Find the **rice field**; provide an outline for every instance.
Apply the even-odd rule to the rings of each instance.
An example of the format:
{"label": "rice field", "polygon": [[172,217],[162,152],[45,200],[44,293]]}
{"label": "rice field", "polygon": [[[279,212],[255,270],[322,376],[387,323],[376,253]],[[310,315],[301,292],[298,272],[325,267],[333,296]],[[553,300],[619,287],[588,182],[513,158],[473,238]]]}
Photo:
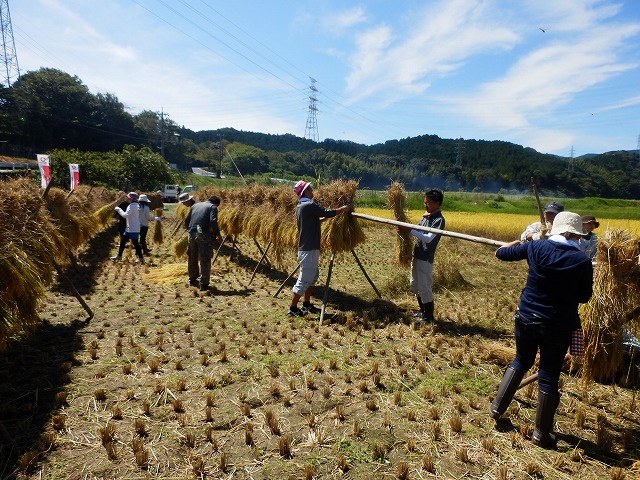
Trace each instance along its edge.
{"label": "rice field", "polygon": [[[446,212],[446,202],[442,209],[446,222],[446,230],[502,241],[509,241],[518,238],[526,226],[540,220],[536,215],[527,215],[498,213],[492,214],[464,212]],[[636,236],[640,236],[640,220],[597,218],[601,226],[593,232],[600,237],[609,229],[620,229],[627,230]],[[358,212],[390,219],[394,219],[393,211],[370,208],[358,208]],[[407,210],[407,216],[412,223],[417,223],[424,212],[423,210]]]}
{"label": "rice field", "polygon": [[[212,269],[212,292],[187,287],[185,259],[174,256],[173,246],[183,232],[172,233],[179,220],[175,209],[164,211],[162,243],[155,243],[145,266],[134,263],[134,254],[128,247],[121,262],[110,262],[119,241],[113,226],[78,249],[78,267],[66,269],[97,316],[90,320],[63,282],[54,278],[37,308],[40,324],[33,334],[13,341],[0,354],[0,419],[6,431],[0,431],[0,478],[21,480],[153,478],[306,479],[527,479],[536,478],[589,480],[634,478],[640,471],[640,417],[637,406],[637,369],[630,368],[609,384],[583,382],[578,360],[565,367],[561,379],[563,394],[556,418],[556,431],[563,434],[556,451],[540,449],[530,442],[535,413],[535,382],[519,391],[507,413],[512,427],[499,432],[487,414],[503,370],[513,355],[512,315],[526,275],[526,264],[498,262],[493,247],[445,237],[438,248],[434,272],[436,323],[415,329],[411,315],[417,305],[408,291],[408,268],[397,263],[395,228],[360,220],[356,243],[326,241],[339,247],[328,291],[326,324],[319,325],[317,316],[286,317],[290,287],[273,296],[296,265],[295,249],[287,242],[279,262],[257,265],[269,237],[246,235],[256,227],[237,223],[242,213],[231,199],[219,209],[229,229],[238,229],[235,244],[224,246]],[[443,208],[448,230],[505,241],[516,237],[536,216],[450,214]],[[321,255],[320,281],[313,298],[317,306],[323,296],[330,254]],[[352,248],[382,295],[380,299],[354,260]],[[355,209],[361,213],[394,219],[391,210]],[[288,211],[279,229],[289,231],[292,227]],[[423,211],[408,211],[408,220],[417,222]],[[612,223],[601,219],[600,235]]]}

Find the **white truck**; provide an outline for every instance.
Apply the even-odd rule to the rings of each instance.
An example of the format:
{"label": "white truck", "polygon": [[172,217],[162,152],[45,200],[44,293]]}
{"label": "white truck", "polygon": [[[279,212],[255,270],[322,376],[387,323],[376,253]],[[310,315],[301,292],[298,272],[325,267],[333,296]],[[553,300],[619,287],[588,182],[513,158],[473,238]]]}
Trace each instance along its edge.
{"label": "white truck", "polygon": [[162,197],[162,201],[166,203],[177,203],[180,192],[180,187],[177,185],[164,185],[163,190],[159,190],[158,192]]}

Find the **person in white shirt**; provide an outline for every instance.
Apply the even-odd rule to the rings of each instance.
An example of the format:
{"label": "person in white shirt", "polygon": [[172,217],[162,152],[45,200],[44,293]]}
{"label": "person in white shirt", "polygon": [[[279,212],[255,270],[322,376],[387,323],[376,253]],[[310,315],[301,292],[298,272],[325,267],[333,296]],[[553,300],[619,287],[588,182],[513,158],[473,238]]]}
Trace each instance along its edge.
{"label": "person in white shirt", "polygon": [[115,210],[121,217],[126,218],[127,224],[125,232],[122,234],[118,254],[110,258],[115,261],[121,260],[127,242],[131,240],[134,246],[137,258],[136,259],[136,263],[144,263],[143,253],[138,240],[140,232],[139,207],[139,195],[135,192],[131,192],[127,194],[127,201],[129,204],[125,212],[121,207],[115,207]]}

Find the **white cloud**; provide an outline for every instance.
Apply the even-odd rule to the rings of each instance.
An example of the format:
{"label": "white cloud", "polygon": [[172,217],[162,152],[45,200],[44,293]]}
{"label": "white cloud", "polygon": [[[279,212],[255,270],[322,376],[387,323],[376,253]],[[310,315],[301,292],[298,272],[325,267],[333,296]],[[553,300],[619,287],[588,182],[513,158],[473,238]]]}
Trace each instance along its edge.
{"label": "white cloud", "polygon": [[321,23],[324,30],[335,35],[339,35],[357,25],[367,21],[367,17],[364,8],[359,6],[357,6],[350,9],[340,12],[325,16],[322,18]]}
{"label": "white cloud", "polygon": [[352,56],[351,71],[347,79],[347,93],[356,101],[368,95],[388,95],[394,98],[423,92],[431,82],[461,68],[466,60],[477,54],[508,50],[518,41],[518,35],[508,28],[501,26],[494,20],[490,20],[491,4],[473,0],[452,0],[430,5],[412,17],[410,26],[404,31],[393,32],[389,26],[378,26],[356,36],[356,48]]}

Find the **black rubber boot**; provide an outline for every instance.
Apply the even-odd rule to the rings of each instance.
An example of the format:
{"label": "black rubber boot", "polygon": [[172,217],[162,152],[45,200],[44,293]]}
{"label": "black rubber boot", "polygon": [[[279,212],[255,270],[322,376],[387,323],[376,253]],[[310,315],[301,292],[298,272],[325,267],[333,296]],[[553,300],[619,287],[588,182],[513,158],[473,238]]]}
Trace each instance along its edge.
{"label": "black rubber boot", "polygon": [[434,303],[432,302],[426,302],[428,303],[423,303],[423,307],[422,311],[423,313],[422,320],[425,322],[431,322],[435,321],[434,314]]}
{"label": "black rubber boot", "polygon": [[492,402],[490,408],[490,417],[497,421],[504,413],[511,402],[519,386],[524,375],[511,367],[508,367],[504,374],[498,389],[496,396]]}
{"label": "black rubber boot", "polygon": [[532,437],[533,443],[544,448],[551,448],[555,447],[556,441],[556,436],[552,433],[555,413],[559,403],[559,394],[551,394],[538,390],[538,403],[536,413],[536,425]]}

